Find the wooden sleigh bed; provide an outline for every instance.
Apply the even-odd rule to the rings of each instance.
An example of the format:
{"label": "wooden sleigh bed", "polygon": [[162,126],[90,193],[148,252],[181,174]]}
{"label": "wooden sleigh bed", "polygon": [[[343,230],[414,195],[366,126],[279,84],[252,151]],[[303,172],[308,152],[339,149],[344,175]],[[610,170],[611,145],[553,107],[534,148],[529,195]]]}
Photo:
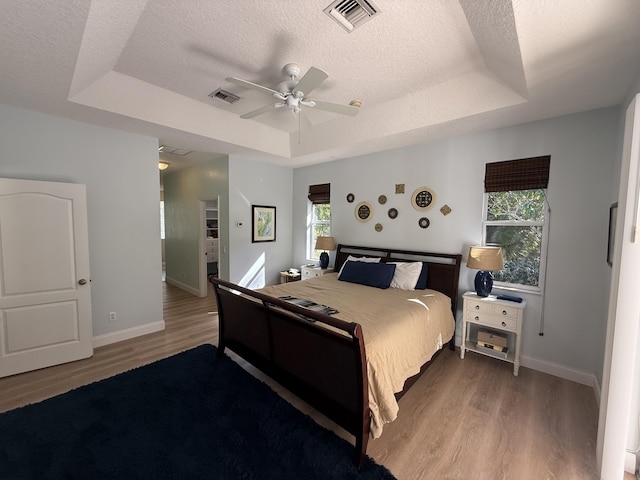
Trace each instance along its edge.
{"label": "wooden sleigh bed", "polygon": [[[225,348],[229,348],[309,404],[355,437],[354,462],[360,465],[364,461],[373,418],[378,414],[371,409],[370,395],[372,368],[387,368],[373,365],[367,355],[367,348],[374,349],[374,344],[366,347],[365,336],[368,327],[349,319],[349,307],[341,308],[334,314],[328,315],[280,298],[296,292],[296,284],[313,289],[318,298],[330,298],[330,302],[325,302],[320,306],[346,305],[334,290],[322,297],[322,289],[340,284],[338,289],[349,291],[347,283],[326,277],[338,275],[325,275],[319,278],[256,290],[251,290],[217,278],[211,278],[218,306],[219,322],[218,355],[223,355]],[[457,308],[459,272],[462,255],[338,245],[334,270],[338,272],[349,257],[380,258],[382,262],[421,262],[428,267],[427,290],[407,292],[417,298],[445,298],[449,325],[449,338],[439,338],[438,346],[448,343],[454,349],[455,316]],[[435,349],[411,377],[403,378],[399,388],[393,390],[398,399],[415,381],[442,349]],[[376,315],[382,317],[395,314],[378,308]],[[382,296],[385,290],[375,289],[376,297]],[[421,311],[430,310],[429,305],[421,304]],[[366,335],[371,341],[374,335]],[[407,298],[415,303],[415,298]],[[373,398],[378,394],[373,390]]]}

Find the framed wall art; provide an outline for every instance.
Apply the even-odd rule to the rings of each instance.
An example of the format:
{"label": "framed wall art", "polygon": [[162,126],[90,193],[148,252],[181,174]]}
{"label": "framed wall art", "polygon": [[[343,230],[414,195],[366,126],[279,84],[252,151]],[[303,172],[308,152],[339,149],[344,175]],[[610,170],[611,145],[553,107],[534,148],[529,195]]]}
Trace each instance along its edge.
{"label": "framed wall art", "polygon": [[435,205],[436,201],[436,195],[435,191],[425,186],[417,189],[413,192],[411,199],[412,204],[415,209],[419,211],[425,211],[431,209]]}
{"label": "framed wall art", "polygon": [[617,216],[618,204],[617,202],[610,206],[609,215],[609,223],[608,240],[607,257],[607,261],[608,265],[612,266],[613,262],[613,254],[615,238],[616,220]]}
{"label": "framed wall art", "polygon": [[268,206],[252,205],[252,242],[271,242],[276,240],[276,206]]}
{"label": "framed wall art", "polygon": [[370,203],[366,202],[360,202],[355,209],[355,216],[358,221],[363,222],[367,222],[371,217],[373,213],[373,209]]}

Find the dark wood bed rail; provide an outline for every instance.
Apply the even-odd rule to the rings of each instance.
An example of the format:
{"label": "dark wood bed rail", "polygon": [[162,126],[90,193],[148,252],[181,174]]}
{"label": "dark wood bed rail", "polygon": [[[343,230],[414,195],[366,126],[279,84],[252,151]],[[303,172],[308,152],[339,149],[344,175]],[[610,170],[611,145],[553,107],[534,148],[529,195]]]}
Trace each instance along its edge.
{"label": "dark wood bed rail", "polygon": [[[218,355],[223,355],[225,348],[229,348],[315,408],[355,437],[354,462],[359,466],[364,462],[369,435],[370,423],[366,355],[362,331],[360,325],[343,321],[237,285],[217,278],[212,277],[219,318],[219,334]],[[332,328],[318,325],[325,324]]]}
{"label": "dark wood bed rail", "polygon": [[[219,318],[219,334],[218,355],[223,355],[225,348],[229,348],[326,416],[355,437],[354,463],[362,465],[365,458],[370,429],[370,417],[366,353],[362,330],[359,324],[344,321],[217,278],[211,276],[217,303]],[[338,271],[349,255],[379,257],[383,261],[423,261],[429,264],[427,288],[440,291],[450,298],[454,320],[457,312],[458,286],[461,255],[385,249],[385,248],[350,246],[338,245],[334,270]],[[405,381],[405,391],[417,380],[419,374]],[[449,343],[451,350],[456,349],[453,337]]]}

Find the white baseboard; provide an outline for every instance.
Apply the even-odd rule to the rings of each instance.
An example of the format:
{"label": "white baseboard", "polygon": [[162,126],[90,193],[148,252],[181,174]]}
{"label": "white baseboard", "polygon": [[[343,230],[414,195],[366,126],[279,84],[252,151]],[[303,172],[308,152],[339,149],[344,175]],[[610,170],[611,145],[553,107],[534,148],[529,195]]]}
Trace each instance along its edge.
{"label": "white baseboard", "polygon": [[96,348],[126,340],[140,336],[164,330],[165,328],[165,323],[163,319],[162,321],[154,322],[113,332],[93,337],[93,347]]}
{"label": "white baseboard", "polygon": [[165,282],[184,290],[189,293],[198,297],[200,297],[200,293],[199,289],[193,287],[171,277],[166,276]]}
{"label": "white baseboard", "polygon": [[625,452],[625,464],[624,471],[631,474],[635,474],[636,466],[636,455],[632,452],[627,452],[629,451]]}
{"label": "white baseboard", "polygon": [[600,401],[600,386],[596,376],[592,373],[576,369],[559,364],[540,360],[525,356],[521,356],[521,366],[525,367],[572,381],[593,387],[598,405]]}

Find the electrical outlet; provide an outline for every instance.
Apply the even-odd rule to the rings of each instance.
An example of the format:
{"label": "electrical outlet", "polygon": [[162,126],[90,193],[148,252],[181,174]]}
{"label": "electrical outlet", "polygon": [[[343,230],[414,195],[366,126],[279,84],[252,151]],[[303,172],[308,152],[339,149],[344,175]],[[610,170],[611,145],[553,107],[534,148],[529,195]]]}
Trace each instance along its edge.
{"label": "electrical outlet", "polygon": [[108,316],[109,320],[109,322],[113,322],[116,321],[117,317],[117,316],[116,312],[109,312]]}

